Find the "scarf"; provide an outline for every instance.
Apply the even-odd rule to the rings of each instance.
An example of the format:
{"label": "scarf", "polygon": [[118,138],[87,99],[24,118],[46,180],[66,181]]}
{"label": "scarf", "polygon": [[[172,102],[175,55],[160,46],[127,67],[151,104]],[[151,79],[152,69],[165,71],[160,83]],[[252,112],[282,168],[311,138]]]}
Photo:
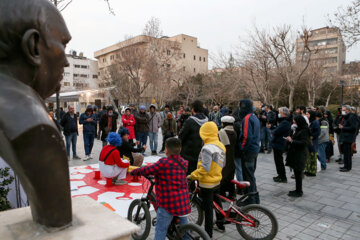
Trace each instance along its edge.
{"label": "scarf", "polygon": [[228,135],[227,136],[226,130],[230,131],[234,131],[234,127],[230,125],[227,126],[219,131],[219,136],[220,140],[225,146],[230,145],[230,141]]}

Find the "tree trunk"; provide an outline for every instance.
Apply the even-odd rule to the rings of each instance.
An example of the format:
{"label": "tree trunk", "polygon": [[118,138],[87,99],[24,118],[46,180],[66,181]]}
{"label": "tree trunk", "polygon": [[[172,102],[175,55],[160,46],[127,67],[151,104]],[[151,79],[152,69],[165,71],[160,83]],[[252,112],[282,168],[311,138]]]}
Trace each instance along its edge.
{"label": "tree trunk", "polygon": [[294,102],[293,104],[294,96],[295,88],[292,86],[290,86],[289,99],[289,108],[290,110],[294,110]]}

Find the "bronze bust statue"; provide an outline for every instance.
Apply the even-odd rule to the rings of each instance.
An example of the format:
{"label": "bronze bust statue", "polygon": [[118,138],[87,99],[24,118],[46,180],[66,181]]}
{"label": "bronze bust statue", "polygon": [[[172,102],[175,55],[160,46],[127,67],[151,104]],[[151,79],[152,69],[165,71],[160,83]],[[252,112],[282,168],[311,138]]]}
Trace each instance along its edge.
{"label": "bronze bust statue", "polygon": [[60,86],[64,67],[68,65],[64,50],[71,37],[64,21],[59,11],[47,0],[0,0],[0,155],[13,169],[18,176],[28,197],[34,221],[47,227],[64,227],[71,224],[72,218],[71,201],[68,162],[63,141],[59,132],[48,114],[43,100],[53,94]]}

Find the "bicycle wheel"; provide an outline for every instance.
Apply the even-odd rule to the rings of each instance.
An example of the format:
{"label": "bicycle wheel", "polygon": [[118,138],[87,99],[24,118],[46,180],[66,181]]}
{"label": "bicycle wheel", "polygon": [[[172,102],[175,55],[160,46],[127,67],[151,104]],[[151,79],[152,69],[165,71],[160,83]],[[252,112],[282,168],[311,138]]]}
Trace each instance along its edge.
{"label": "bicycle wheel", "polygon": [[203,222],[204,218],[204,213],[200,205],[195,201],[191,201],[191,212],[188,217],[188,221],[191,223],[197,224],[197,225],[201,226]]}
{"label": "bicycle wheel", "polygon": [[[256,222],[256,226],[254,227],[237,224],[236,225],[238,231],[242,237],[248,240],[270,240],[274,239],[277,233],[278,229],[278,223],[275,216],[271,211],[264,207],[257,204],[252,204],[238,209],[247,217]],[[244,223],[244,224],[249,223],[239,215],[237,217],[237,221]]]}
{"label": "bicycle wheel", "polygon": [[[139,226],[141,230],[137,232],[132,234],[133,239],[138,240],[143,240],[147,239],[148,236],[150,231],[151,225],[151,216],[147,205],[139,199],[134,199],[136,200],[132,201],[129,207],[128,212],[128,220],[134,223]],[[137,216],[137,213],[138,209],[139,211]]]}
{"label": "bicycle wheel", "polygon": [[187,239],[206,240],[210,240],[210,238],[209,236],[204,229],[197,225],[192,223],[187,223],[189,224],[185,224],[178,227],[178,235],[182,237],[176,237],[174,238],[178,240],[183,239]]}

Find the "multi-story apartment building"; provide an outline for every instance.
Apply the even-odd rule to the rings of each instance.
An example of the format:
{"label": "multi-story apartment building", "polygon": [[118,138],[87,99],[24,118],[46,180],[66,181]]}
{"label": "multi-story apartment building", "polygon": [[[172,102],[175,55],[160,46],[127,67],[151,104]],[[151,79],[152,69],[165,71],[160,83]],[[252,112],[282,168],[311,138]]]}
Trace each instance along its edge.
{"label": "multi-story apartment building", "polygon": [[[325,71],[330,73],[335,72],[341,73],[343,64],[345,64],[346,54],[346,48],[344,43],[340,32],[338,28],[334,27],[326,27],[317,29],[311,31],[310,36],[308,40],[308,46],[311,52],[310,57],[312,61],[320,63],[324,68]],[[296,47],[297,61],[303,61],[308,59],[308,53],[304,52],[304,39],[300,37],[296,42]]]}
{"label": "multi-story apartment building", "polygon": [[63,78],[61,82],[61,92],[66,92],[80,90],[96,89],[98,86],[98,66],[97,61],[84,57],[82,53],[77,55],[76,51],[71,51],[70,54],[66,54],[67,59],[69,63],[69,66],[64,68]]}

